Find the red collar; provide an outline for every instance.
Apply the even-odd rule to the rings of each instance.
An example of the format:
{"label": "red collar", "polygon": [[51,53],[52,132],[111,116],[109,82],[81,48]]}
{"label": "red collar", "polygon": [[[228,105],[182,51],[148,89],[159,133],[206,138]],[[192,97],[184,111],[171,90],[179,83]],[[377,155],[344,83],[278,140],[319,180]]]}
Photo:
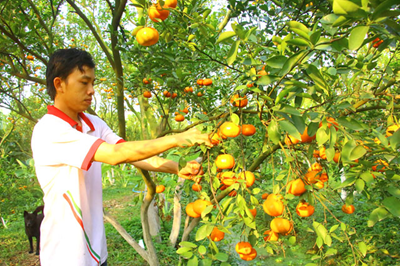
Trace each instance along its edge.
{"label": "red collar", "polygon": [[[71,125],[73,127],[78,125],[79,124],[63,112],[54,106],[52,105],[48,105],[50,106],[47,106],[48,111],[47,113],[55,116],[65,121]],[[89,119],[83,112],[79,113],[80,118],[90,127],[91,131],[95,131],[95,129],[92,123]]]}

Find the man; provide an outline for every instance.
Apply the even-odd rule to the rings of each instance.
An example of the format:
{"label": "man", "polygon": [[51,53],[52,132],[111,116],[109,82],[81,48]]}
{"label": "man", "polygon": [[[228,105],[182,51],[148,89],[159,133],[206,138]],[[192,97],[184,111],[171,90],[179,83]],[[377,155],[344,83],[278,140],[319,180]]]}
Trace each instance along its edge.
{"label": "man", "polygon": [[201,166],[192,162],[179,172],[177,163],[154,156],[169,149],[186,145],[201,144],[211,145],[207,134],[201,134],[196,128],[183,133],[152,140],[127,142],[119,137],[98,117],[82,113],[90,106],[94,95],[95,65],[89,53],[76,49],[63,49],[57,51],[51,56],[46,71],[47,91],[54,103],[53,107],[48,105],[48,112],[37,124],[34,129],[31,142],[37,177],[44,193],[44,218],[41,228],[41,248],[40,257],[42,266],[67,265],[72,266],[106,265],[107,253],[103,220],[101,163],[116,165],[122,163],[130,163],[145,170],[177,174],[183,177],[189,178],[199,173]]}

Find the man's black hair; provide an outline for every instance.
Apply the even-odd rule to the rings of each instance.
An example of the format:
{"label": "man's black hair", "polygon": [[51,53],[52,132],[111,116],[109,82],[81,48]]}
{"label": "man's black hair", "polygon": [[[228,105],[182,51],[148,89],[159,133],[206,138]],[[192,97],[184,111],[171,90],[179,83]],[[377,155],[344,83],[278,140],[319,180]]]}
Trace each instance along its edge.
{"label": "man's black hair", "polygon": [[87,52],[83,50],[73,48],[71,49],[60,49],[54,52],[51,56],[47,65],[46,74],[47,92],[53,101],[55,100],[56,90],[54,86],[54,79],[59,76],[61,79],[66,81],[68,76],[73,72],[76,67],[83,73],[83,66],[86,66],[90,68],[94,68],[95,64],[91,55]]}

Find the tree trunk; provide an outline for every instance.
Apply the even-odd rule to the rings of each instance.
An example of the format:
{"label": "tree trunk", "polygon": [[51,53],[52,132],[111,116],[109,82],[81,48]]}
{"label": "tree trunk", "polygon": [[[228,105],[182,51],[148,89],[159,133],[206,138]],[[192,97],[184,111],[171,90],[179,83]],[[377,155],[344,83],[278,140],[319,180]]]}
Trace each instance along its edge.
{"label": "tree trunk", "polygon": [[179,178],[179,182],[175,189],[174,196],[174,207],[173,220],[173,224],[171,232],[169,237],[171,246],[175,246],[180,232],[181,221],[182,215],[182,210],[180,201],[181,199],[182,187],[184,183],[185,179],[181,178]]}

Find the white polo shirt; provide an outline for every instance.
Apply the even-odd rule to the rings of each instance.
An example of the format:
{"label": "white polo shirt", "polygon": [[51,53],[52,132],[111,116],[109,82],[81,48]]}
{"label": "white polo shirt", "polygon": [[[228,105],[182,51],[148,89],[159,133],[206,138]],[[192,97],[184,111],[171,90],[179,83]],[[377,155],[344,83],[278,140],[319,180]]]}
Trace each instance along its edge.
{"label": "white polo shirt", "polygon": [[41,266],[60,266],[64,265],[83,266],[99,265],[107,259],[107,251],[103,216],[102,193],[101,163],[92,161],[94,154],[101,143],[106,142],[112,144],[125,141],[118,136],[99,118],[95,116],[81,113],[80,118],[82,125],[81,129],[76,122],[54,106],[48,106],[48,113],[41,118],[34,128],[31,142],[37,177],[44,194],[44,219],[41,226],[40,256]]}

